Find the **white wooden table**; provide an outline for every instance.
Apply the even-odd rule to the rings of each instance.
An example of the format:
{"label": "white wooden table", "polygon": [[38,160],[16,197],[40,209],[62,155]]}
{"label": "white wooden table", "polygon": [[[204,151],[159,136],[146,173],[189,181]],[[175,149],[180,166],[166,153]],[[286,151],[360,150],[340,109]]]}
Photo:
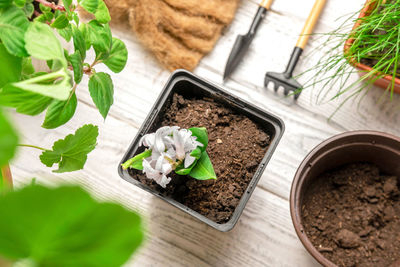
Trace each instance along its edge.
{"label": "white wooden table", "polygon": [[[317,105],[314,100],[319,88],[304,91],[296,103],[263,87],[264,74],[268,70],[283,71],[304,22],[313,4],[314,0],[277,0],[264,21],[246,57],[232,77],[224,86],[229,91],[281,117],[286,125],[286,132],[235,228],[227,233],[221,233],[194,219],[182,212],[121,179],[117,172],[117,165],[171,73],[161,69],[157,63],[128,30],[114,29],[114,34],[124,40],[129,50],[129,60],[126,68],[122,73],[113,76],[115,87],[115,101],[105,122],[96,109],[87,90],[87,79],[77,89],[79,104],[74,118],[67,124],[53,131],[44,130],[40,126],[44,116],[35,117],[13,114],[14,121],[22,136],[23,142],[48,147],[56,140],[72,132],[85,123],[99,124],[100,132],[97,149],[90,154],[84,170],[65,174],[55,174],[41,164],[38,158],[40,152],[26,148],[21,148],[11,166],[16,185],[20,186],[29,182],[31,177],[37,177],[38,182],[50,185],[62,183],[79,183],[91,191],[97,198],[118,200],[128,207],[139,211],[145,219],[147,231],[147,242],[127,265],[137,266],[314,266],[318,265],[302,246],[296,235],[290,218],[288,201],[291,183],[296,170],[301,161],[312,148],[325,139],[340,132],[361,129],[379,130],[400,135],[399,96],[392,101],[377,102],[384,91],[380,89],[372,89],[357,108],[358,101],[351,101],[339,110],[337,114],[331,121],[326,120],[336,109],[340,101]],[[257,8],[257,0],[243,0],[233,23],[226,31],[211,54],[202,60],[195,73],[218,84],[222,84],[222,73],[229,53],[237,34],[245,33]],[[365,0],[330,0],[327,5],[315,32],[328,32],[338,26],[337,17],[359,10]],[[320,55],[318,51],[314,57],[301,60],[295,72],[299,73],[311,67]],[[312,35],[306,54],[320,42]]]}

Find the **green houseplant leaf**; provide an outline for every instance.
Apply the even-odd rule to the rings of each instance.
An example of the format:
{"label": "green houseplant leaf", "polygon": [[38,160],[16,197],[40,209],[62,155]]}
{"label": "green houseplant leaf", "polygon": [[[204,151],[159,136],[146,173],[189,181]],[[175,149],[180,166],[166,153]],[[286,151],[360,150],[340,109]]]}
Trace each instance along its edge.
{"label": "green houseplant leaf", "polygon": [[5,85],[11,82],[15,82],[19,80],[21,75],[22,67],[22,59],[13,55],[10,54],[6,49],[4,45],[0,43],[0,88],[1,88]]}
{"label": "green houseplant leaf", "polygon": [[107,117],[108,112],[110,108],[113,103],[113,93],[114,93],[112,80],[108,74],[103,72],[99,72],[91,76],[89,82],[89,91],[92,98],[96,106],[99,110],[104,119]]}
{"label": "green houseplant leaf", "polygon": [[205,151],[208,145],[208,135],[207,130],[205,127],[201,127],[197,128],[198,127],[194,127],[189,129],[192,133],[192,135],[197,137],[196,140],[197,141],[203,144],[203,145],[204,146],[200,147],[201,151]]}
{"label": "green houseplant leaf", "polygon": [[36,58],[44,60],[51,60],[56,59],[60,61],[65,68],[67,67],[67,62],[64,56],[64,53],[60,42],[52,31],[51,27],[44,23],[36,22],[30,23],[30,25],[25,35],[26,48],[30,55]]}
{"label": "green houseplant leaf", "polygon": [[189,175],[194,178],[200,180],[216,179],[217,178],[212,164],[210,159],[206,151],[204,151],[201,156],[201,157],[191,171]]}
{"label": "green houseplant leaf", "polygon": [[86,26],[86,33],[89,39],[91,44],[95,50],[97,59],[100,56],[97,56],[101,53],[106,54],[104,53],[109,53],[112,43],[112,37],[110,29],[108,25],[106,24],[104,25],[95,20],[91,20]]}
{"label": "green houseplant leaf", "polygon": [[120,266],[126,262],[143,241],[143,234],[141,218],[137,213],[130,211],[115,203],[100,203],[92,198],[89,194],[79,187],[75,186],[65,186],[51,189],[38,185],[31,185],[16,191],[10,192],[0,197],[0,213],[8,220],[0,220],[0,254],[7,259],[16,263],[28,263],[32,266],[97,266],[101,267]]}
{"label": "green houseplant leaf", "polygon": [[103,0],[99,0],[99,3],[96,11],[94,14],[96,18],[96,20],[100,22],[101,23],[108,23],[111,19],[108,9],[106,5]]}
{"label": "green houseplant leaf", "polygon": [[13,1],[11,0],[0,0],[0,8],[5,8],[11,5]]}
{"label": "green houseplant leaf", "polygon": [[67,14],[62,14],[58,16],[51,24],[52,27],[58,29],[62,29],[68,26],[69,24],[70,26],[69,21],[66,15]]}
{"label": "green houseplant leaf", "polygon": [[188,175],[191,171],[193,168],[197,163],[200,158],[203,151],[202,150],[200,147],[195,148],[190,154],[191,156],[196,158],[196,159],[188,168],[184,168],[184,164],[182,162],[175,170],[175,172],[180,175]]}
{"label": "green houseplant leaf", "polygon": [[55,164],[58,164],[58,169],[54,171],[60,173],[65,172],[69,172],[78,170],[82,169],[87,159],[87,154],[91,152],[95,147],[98,134],[98,127],[93,125],[88,124],[83,126],[76,131],[75,134],[71,134],[62,139],[55,142],[51,150],[46,150],[41,154],[40,159],[47,167],[51,167]]}
{"label": "green houseplant leaf", "polygon": [[8,163],[8,162],[14,155],[16,147],[18,142],[18,138],[13,128],[0,109],[0,166],[3,166]]}
{"label": "green houseplant leaf", "polygon": [[[28,91],[39,94],[59,100],[65,100],[70,96],[71,86],[69,74],[65,68],[60,70],[52,73],[48,73],[25,80],[7,85],[8,86]],[[55,83],[48,83],[49,80],[56,80],[60,79],[62,80]]]}
{"label": "green houseplant leaf", "polygon": [[53,101],[50,105],[47,110],[45,119],[42,125],[43,128],[49,129],[53,129],[58,127],[66,123],[71,119],[75,112],[77,105],[77,98],[74,92],[70,97],[70,98],[65,101]]}
{"label": "green houseplant leaf", "polygon": [[117,73],[121,72],[124,68],[126,64],[127,60],[128,52],[124,43],[120,40],[116,38],[112,38],[112,45],[111,50],[108,56],[103,62],[110,70],[116,73]]}
{"label": "green houseplant leaf", "polygon": [[122,168],[125,169],[131,168],[139,170],[143,170],[143,166],[142,164],[144,159],[151,156],[152,152],[152,150],[145,150],[145,151],[139,154],[128,160],[124,163],[122,164]]}
{"label": "green houseplant leaf", "polygon": [[28,91],[22,90],[13,86],[7,85],[0,92],[0,105],[11,107],[16,109],[17,112],[28,115],[33,115],[31,116],[37,115],[44,111],[50,104],[53,100],[52,98],[48,97]]}
{"label": "green houseplant leaf", "polygon": [[83,7],[87,12],[94,14],[96,11],[99,4],[99,0],[81,0],[77,2],[79,3],[79,5]]}
{"label": "green houseplant leaf", "polygon": [[11,54],[22,57],[29,56],[25,48],[25,41],[24,36],[27,29],[29,25],[29,22],[22,10],[15,6],[11,6],[7,8],[0,9],[0,40]]}
{"label": "green houseplant leaf", "polygon": [[85,38],[81,31],[74,25],[72,25],[72,34],[74,46],[75,51],[79,51],[81,55],[81,59],[82,57],[84,59],[86,56],[86,47]]}
{"label": "green houseplant leaf", "polygon": [[74,80],[76,84],[80,83],[82,79],[83,75],[83,64],[82,57],[79,51],[75,51],[74,53],[69,56],[69,58],[68,58],[73,68],[74,74]]}

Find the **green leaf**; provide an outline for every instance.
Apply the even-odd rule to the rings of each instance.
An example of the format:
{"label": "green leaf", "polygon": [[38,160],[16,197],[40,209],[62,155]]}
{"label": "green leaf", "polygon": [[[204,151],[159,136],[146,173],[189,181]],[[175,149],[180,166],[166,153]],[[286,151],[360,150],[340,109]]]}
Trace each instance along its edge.
{"label": "green leaf", "polygon": [[46,24],[38,22],[34,22],[30,24],[30,25],[25,35],[26,48],[30,55],[36,58],[44,60],[58,59],[66,69],[67,63],[60,42],[52,31],[51,27]]}
{"label": "green leaf", "polygon": [[57,29],[57,31],[60,35],[61,36],[68,42],[71,40],[72,36],[72,29],[71,24],[68,24],[67,27],[66,27],[62,29]]}
{"label": "green leaf", "polygon": [[111,31],[108,25],[103,25],[97,21],[96,20],[92,20],[87,24],[86,28],[88,37],[89,37],[90,42],[95,50],[97,56],[100,53],[109,53],[112,43],[112,38]]}
{"label": "green leaf", "polygon": [[77,104],[77,99],[75,93],[73,93],[71,97],[68,100],[64,101],[53,101],[50,105],[47,110],[45,119],[42,125],[43,128],[49,129],[53,129],[65,124],[66,123],[72,118],[75,112]]}
{"label": "green leaf", "polygon": [[96,11],[99,4],[99,1],[97,0],[82,0],[78,1],[79,5],[83,7],[87,12],[94,14]]}
{"label": "green leaf", "polygon": [[83,126],[76,131],[74,135],[71,134],[65,137],[65,139],[61,139],[55,142],[51,150],[47,150],[42,153],[40,157],[41,162],[47,166],[51,168],[54,164],[58,164],[58,169],[54,171],[60,173],[65,172],[69,172],[78,170],[82,169],[87,159],[87,154],[91,152],[95,147],[98,134],[98,127],[90,124]]}
{"label": "green leaf", "polygon": [[0,8],[4,8],[8,7],[12,4],[13,0],[0,0]]}
{"label": "green leaf", "polygon": [[216,175],[210,159],[206,151],[204,151],[201,156],[201,157],[191,171],[189,175],[194,178],[200,180],[216,179]]}
{"label": "green leaf", "polygon": [[15,5],[20,8],[23,8],[25,5],[27,1],[25,0],[14,0]]}
{"label": "green leaf", "polygon": [[70,13],[71,8],[72,4],[72,0],[63,0],[62,2],[68,14]]}
{"label": "green leaf", "polygon": [[4,219],[0,221],[0,254],[5,258],[19,263],[24,266],[96,266],[100,267],[121,266],[126,263],[142,242],[144,237],[141,218],[137,213],[127,210],[118,204],[110,203],[100,203],[78,186],[66,186],[55,188],[49,188],[39,185],[31,185],[0,197],[0,213]]}
{"label": "green leaf", "polygon": [[15,131],[14,130],[10,123],[4,115],[0,109],[0,166],[3,166],[7,164],[13,157],[15,153],[16,147],[18,142],[18,138]]}
{"label": "green leaf", "polygon": [[83,75],[83,63],[80,52],[79,51],[75,51],[75,53],[74,53],[69,56],[69,60],[73,68],[74,74],[74,80],[76,84],[79,84],[81,82]]}
{"label": "green leaf", "polygon": [[196,128],[195,126],[194,128],[190,128],[189,131],[191,131],[193,136],[195,136],[197,141],[203,144],[203,145],[204,146],[199,148],[203,151],[202,152],[206,150],[208,143],[208,136],[207,129],[204,127]]}
{"label": "green leaf", "polygon": [[200,147],[195,148],[190,154],[192,156],[196,158],[196,159],[189,167],[185,168],[184,167],[184,163],[182,163],[179,165],[177,167],[174,172],[180,175],[188,175],[191,171],[195,165],[196,165],[202,154],[202,149],[201,151]]}
{"label": "green leaf", "polygon": [[2,43],[0,43],[0,88],[9,83],[14,82],[19,80],[21,76],[22,64],[22,59],[19,57],[14,56],[10,54]]}
{"label": "green leaf", "polygon": [[31,3],[26,3],[24,7],[22,9],[26,16],[26,17],[31,18],[34,12],[34,5]]}
{"label": "green leaf", "polygon": [[103,0],[98,0],[99,2],[96,12],[94,13],[96,20],[103,24],[108,23],[111,19],[108,8],[107,7]]}
{"label": "green leaf", "polygon": [[66,15],[65,14],[61,14],[55,19],[53,23],[51,23],[51,26],[57,29],[63,29],[69,25],[69,21]]}
{"label": "green leaf", "polygon": [[24,36],[27,29],[29,25],[29,22],[22,10],[15,6],[11,6],[4,9],[0,9],[0,39],[9,52],[14,55],[22,57],[29,56],[25,48],[25,41]]}
{"label": "green leaf", "polygon": [[[69,96],[71,90],[71,86],[69,74],[64,68],[58,71],[46,74],[32,78],[15,83],[10,84],[7,86],[12,86],[23,90],[30,91],[36,93],[59,100],[66,100]],[[56,84],[55,83],[48,84],[48,80],[57,80]],[[58,80],[61,79],[61,81]]]}
{"label": "green leaf", "polygon": [[129,168],[131,168],[139,170],[143,170],[143,164],[142,166],[143,160],[144,159],[150,157],[152,154],[152,150],[145,150],[145,151],[139,154],[128,160],[122,164],[122,168],[125,170]]}
{"label": "green leaf", "polygon": [[91,46],[91,43],[88,29],[87,24],[83,23],[81,24],[80,24],[78,28],[82,34],[84,38],[86,46],[86,50],[89,50]]}
{"label": "green leaf", "polygon": [[37,115],[44,111],[50,104],[53,100],[53,99],[42,95],[19,89],[9,85],[6,85],[0,92],[0,105],[11,107],[16,109],[17,112],[28,115],[33,115],[31,116]]}
{"label": "green leaf", "polygon": [[80,30],[74,25],[72,25],[72,34],[74,46],[75,51],[79,51],[82,59],[85,59],[86,55],[86,45],[85,41],[84,36]]}
{"label": "green leaf", "polygon": [[113,84],[110,76],[106,73],[102,72],[98,72],[91,76],[89,82],[89,91],[94,103],[99,110],[104,119],[106,118],[110,108],[113,103],[113,93],[114,95]]}
{"label": "green leaf", "polygon": [[33,67],[31,58],[29,57],[27,58],[22,58],[22,74],[24,77],[24,78],[29,75],[33,74],[35,71],[34,67]]}
{"label": "green leaf", "polygon": [[117,73],[121,72],[124,68],[126,64],[127,60],[128,52],[124,43],[120,40],[116,38],[112,38],[112,45],[111,50],[109,55],[103,62],[110,70],[116,73]]}
{"label": "green leaf", "polygon": [[40,11],[43,13],[47,12],[51,12],[52,8],[51,10],[51,7],[46,6],[41,3],[40,2],[39,7]]}

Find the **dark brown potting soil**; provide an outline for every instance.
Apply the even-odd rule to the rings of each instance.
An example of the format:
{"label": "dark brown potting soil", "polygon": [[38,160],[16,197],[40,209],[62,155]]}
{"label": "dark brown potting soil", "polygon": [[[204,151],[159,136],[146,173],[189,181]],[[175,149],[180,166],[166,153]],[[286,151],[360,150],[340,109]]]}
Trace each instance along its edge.
{"label": "dark brown potting soil", "polygon": [[139,171],[130,169],[131,176],[164,195],[169,196],[190,208],[218,223],[225,223],[230,219],[258,166],[265,154],[270,143],[270,136],[252,120],[209,98],[197,99],[186,99],[179,95],[175,94],[171,103],[165,112],[161,121],[161,126],[179,126],[183,128],[200,127],[206,127],[209,135],[209,144],[207,150],[214,167],[217,176],[217,180],[200,181],[187,176],[181,176],[171,173],[172,180],[164,189],[148,178]]}
{"label": "dark brown potting soil", "polygon": [[322,174],[316,182],[312,184],[306,194],[302,208],[303,218],[303,225],[307,235],[315,247],[328,259],[339,266],[386,266],[397,267],[400,262],[400,198],[399,177],[383,175],[376,166],[365,163],[358,163],[345,166],[332,172]]}

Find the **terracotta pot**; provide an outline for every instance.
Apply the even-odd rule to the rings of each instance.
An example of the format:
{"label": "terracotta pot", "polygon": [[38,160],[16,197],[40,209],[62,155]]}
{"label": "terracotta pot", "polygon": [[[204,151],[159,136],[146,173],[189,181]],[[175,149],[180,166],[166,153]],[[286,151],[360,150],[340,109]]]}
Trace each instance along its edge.
{"label": "terracotta pot", "polygon": [[12,181],[12,177],[10,169],[8,165],[5,166],[0,169],[2,175],[5,180],[6,184],[11,187],[12,187],[13,183]]}
{"label": "terracotta pot", "polygon": [[[358,18],[359,18],[353,27],[353,31],[360,26],[361,22],[361,18],[368,16],[375,7],[376,1],[374,0],[367,0],[367,1]],[[375,80],[374,83],[377,86],[384,89],[390,88],[392,81],[393,77],[391,75],[387,75],[382,78]],[[354,60],[350,60],[349,63],[353,66],[359,70],[359,75],[362,76],[366,75],[366,72],[369,72],[373,70],[373,68],[364,64],[357,62]],[[354,38],[350,38],[345,42],[344,49],[345,54],[351,46],[355,40]],[[395,78],[394,92],[400,94],[400,78]]]}
{"label": "terracotta pot", "polygon": [[305,232],[302,222],[302,211],[303,199],[308,188],[321,174],[349,163],[366,162],[373,163],[383,172],[400,177],[400,138],[384,133],[372,131],[354,131],[337,135],[323,142],[311,151],[306,157],[300,165],[295,175],[292,185],[290,196],[290,208],[292,220],[297,234],[303,244],[310,254],[320,263],[325,266],[337,266],[322,255],[312,244]]}

